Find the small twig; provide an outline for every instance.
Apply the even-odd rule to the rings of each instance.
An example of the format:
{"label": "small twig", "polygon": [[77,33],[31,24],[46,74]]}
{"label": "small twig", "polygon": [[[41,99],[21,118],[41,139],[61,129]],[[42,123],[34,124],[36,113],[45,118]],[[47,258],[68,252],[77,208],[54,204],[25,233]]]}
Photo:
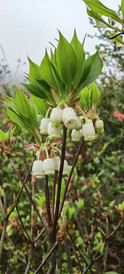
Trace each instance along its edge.
{"label": "small twig", "polygon": [[39,234],[35,239],[33,242],[35,245],[35,243],[40,237],[40,236],[44,233],[45,229],[44,227],[41,232]]}
{"label": "small twig", "polygon": [[54,251],[57,246],[58,246],[58,242],[56,242],[53,247],[52,247],[50,251],[46,257],[42,262],[34,273],[35,274],[37,274],[39,271],[44,265],[50,257]]}
{"label": "small twig", "polygon": [[119,33],[114,36],[109,38],[109,39],[113,39],[123,34],[124,34],[124,32],[121,32]]}
{"label": "small twig", "polygon": [[[27,180],[32,168],[33,162],[32,162],[31,166],[30,166],[28,171],[24,180],[24,184],[26,184]],[[22,186],[18,193],[17,197],[16,198],[17,203],[19,199],[24,187]],[[15,204],[13,204],[10,210],[7,215],[7,218],[9,218],[10,214],[11,214],[15,207]]]}
{"label": "small twig", "polygon": [[36,205],[35,204],[35,203],[32,198],[23,180],[19,172],[15,166],[14,162],[13,161],[11,157],[10,160],[10,161],[16,174],[17,174],[19,180],[22,184],[22,185],[26,192],[28,197],[30,200],[32,204],[34,209],[43,225],[46,229],[48,231],[47,225],[46,224],[42,218]]}
{"label": "small twig", "polygon": [[74,168],[78,159],[78,157],[80,153],[84,143],[84,141],[82,141],[79,147],[73,163],[69,176],[67,181],[66,184],[62,200],[59,211],[59,217],[63,208],[64,203],[68,189],[68,188],[71,178]]}
{"label": "small twig", "polygon": [[[30,266],[32,261],[33,253],[33,245],[34,247],[33,240],[33,226],[34,224],[32,222],[32,216],[34,216],[34,209],[32,203],[31,206],[31,242],[29,254],[28,263],[26,267],[25,274],[28,274],[29,272]],[[34,202],[34,184],[32,184],[32,199]]]}
{"label": "small twig", "polygon": [[51,209],[51,213],[52,223],[54,220],[54,209],[55,197],[55,193],[56,183],[57,179],[58,171],[55,171],[53,183],[52,196],[52,202]]}
{"label": "small twig", "polygon": [[105,240],[103,249],[102,253],[94,258],[93,257],[91,262],[92,263],[90,263],[82,274],[88,273],[87,272],[95,262],[99,260],[103,255],[108,241],[108,238],[109,240],[111,236],[112,237],[116,232],[120,226],[122,222],[122,219],[121,219],[116,227],[109,235],[105,237]]}
{"label": "small twig", "polygon": [[51,219],[50,204],[49,192],[48,181],[48,177],[49,176],[45,175],[45,189],[46,203],[47,215],[47,219],[49,227],[51,227],[52,222]]}
{"label": "small twig", "polygon": [[[23,257],[25,256],[22,254],[21,253],[16,247],[15,245],[8,236],[6,233],[6,237],[10,242],[12,246],[13,244],[13,246],[18,253]],[[22,263],[27,264],[27,262],[23,260],[20,256],[15,253],[15,250],[14,252],[11,248],[9,249],[14,255],[14,256],[18,258]],[[35,271],[31,266],[30,269],[34,272]]]}
{"label": "small twig", "polygon": [[65,248],[65,249],[67,260],[68,268],[68,272],[69,274],[73,274],[72,264],[69,252],[69,243],[67,239],[66,238],[64,242]]}
{"label": "small twig", "polygon": [[7,208],[6,192],[6,184],[3,184],[3,192],[4,196],[3,211],[3,217],[4,219],[3,228],[0,241],[0,261],[1,261],[3,246],[5,238],[6,230],[8,222],[8,219],[6,218]]}
{"label": "small twig", "polygon": [[67,130],[64,125],[63,128],[63,138],[62,143],[61,158],[60,167],[58,179],[58,183],[57,198],[56,203],[55,216],[53,225],[52,229],[52,233],[56,232],[55,231],[55,227],[56,228],[58,216],[59,210],[60,198],[61,186],[62,178],[63,170],[65,155],[66,140],[66,136]]}
{"label": "small twig", "polygon": [[75,257],[77,260],[80,270],[81,272],[82,270],[82,269],[79,259],[78,255],[73,245],[73,249],[75,256]]}
{"label": "small twig", "polygon": [[[29,236],[24,225],[22,221],[22,219],[19,212],[18,206],[16,206],[17,213],[19,218],[19,220],[25,233],[26,233],[24,234],[26,238],[27,239],[30,241],[30,243],[32,243],[32,241]],[[25,235],[26,234],[26,235]]]}
{"label": "small twig", "polygon": [[88,264],[84,257],[81,253],[77,246],[76,246],[72,237],[68,232],[69,231],[66,231],[69,237],[74,248],[79,254],[85,264],[88,265]]}
{"label": "small twig", "polygon": [[82,273],[82,274],[86,274],[87,272],[95,262],[96,262],[103,256],[105,249],[106,245],[106,241],[105,240],[103,250],[101,254],[95,258],[92,258],[91,262],[90,263],[87,267]]}
{"label": "small twig", "polygon": [[2,213],[4,217],[4,209],[3,204],[0,196],[0,208],[2,212]]}
{"label": "small twig", "polygon": [[124,219],[121,219],[118,224],[112,232],[107,236],[106,237],[107,240],[114,235],[120,226],[123,220]]}

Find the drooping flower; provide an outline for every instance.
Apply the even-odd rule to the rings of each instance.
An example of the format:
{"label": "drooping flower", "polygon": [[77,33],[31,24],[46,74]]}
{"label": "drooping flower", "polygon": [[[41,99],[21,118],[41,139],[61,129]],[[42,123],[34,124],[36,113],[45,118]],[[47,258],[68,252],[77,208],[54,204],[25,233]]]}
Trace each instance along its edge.
{"label": "drooping flower", "polygon": [[97,132],[100,134],[102,134],[104,131],[104,124],[102,120],[96,120],[95,124]]}
{"label": "drooping flower", "polygon": [[118,118],[118,119],[121,123],[124,118],[124,114],[121,113],[117,111],[116,111],[113,113],[114,117]]}
{"label": "drooping flower", "polygon": [[40,126],[40,130],[41,134],[48,134],[48,126],[50,119],[48,118],[42,118]]}
{"label": "drooping flower", "polygon": [[50,116],[50,121],[55,124],[56,124],[56,125],[61,123],[62,121],[62,112],[63,112],[61,108],[57,107],[55,108],[53,108]]}
{"label": "drooping flower", "polygon": [[79,130],[73,129],[71,133],[72,142],[73,141],[77,142],[80,141],[81,137],[81,131]]}
{"label": "drooping flower", "polygon": [[76,126],[78,122],[77,116],[73,108],[69,107],[65,107],[63,110],[63,112],[62,119],[64,124],[67,129],[72,129],[76,128]]}
{"label": "drooping flower", "polygon": [[81,116],[77,116],[77,122],[75,130],[76,128],[76,130],[80,130],[82,126],[82,119],[81,121],[82,117]]}
{"label": "drooping flower", "polygon": [[59,171],[58,170],[59,166],[60,158],[61,157],[57,156],[53,158],[55,166],[55,170]]}
{"label": "drooping flower", "polygon": [[[68,174],[70,167],[68,164],[69,163],[65,160],[64,160],[63,173],[63,175],[68,175]],[[59,161],[58,167],[60,168],[60,163]],[[59,169],[58,168],[58,170],[59,170]]]}
{"label": "drooping flower", "polygon": [[95,139],[95,131],[92,120],[88,119],[84,125],[83,125],[82,129],[83,133],[84,141],[91,141]]}
{"label": "drooping flower", "polygon": [[62,137],[60,135],[60,126],[56,127],[58,128],[54,127],[53,126],[52,122],[49,122],[48,127],[48,134],[51,139],[53,139],[51,138],[55,139]]}
{"label": "drooping flower", "polygon": [[37,177],[35,178],[39,178],[43,177],[44,174],[43,169],[43,161],[39,160],[35,160],[33,163],[32,170],[32,175],[35,176]]}
{"label": "drooping flower", "polygon": [[47,159],[46,158],[43,162],[43,170],[45,175],[53,175],[55,171],[55,164],[53,159],[51,158]]}

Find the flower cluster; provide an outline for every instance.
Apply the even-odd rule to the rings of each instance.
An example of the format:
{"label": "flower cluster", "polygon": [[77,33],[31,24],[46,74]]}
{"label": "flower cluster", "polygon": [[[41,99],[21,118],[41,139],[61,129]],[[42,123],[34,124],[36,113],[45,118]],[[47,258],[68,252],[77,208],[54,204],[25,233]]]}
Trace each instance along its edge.
{"label": "flower cluster", "polygon": [[[44,159],[43,161],[41,160],[35,160],[33,164],[32,171],[32,175],[35,176],[37,177],[35,178],[42,178],[46,175],[54,175],[55,171],[58,171],[59,173],[60,165],[60,157],[58,156],[54,156],[56,157]],[[70,167],[68,164],[69,163],[65,160],[64,159],[63,175],[68,175],[68,174]]]}
{"label": "flower cluster", "polygon": [[[72,107],[66,107],[63,109],[57,107],[52,109],[50,116],[50,118],[43,118],[41,121],[40,130],[41,134],[48,134],[50,139],[56,139],[61,137],[60,132],[60,124],[63,123],[66,128],[70,130],[72,130],[71,135],[72,140],[75,141],[80,141],[81,137],[84,137],[85,142],[86,141],[91,141],[95,139],[95,127],[98,134],[102,134],[104,131],[104,125],[102,120],[100,120],[98,116],[94,117],[93,115],[93,119],[90,119],[88,118],[84,112],[83,111],[84,116],[78,116],[75,111]],[[93,124],[93,120],[96,120],[95,124]]]}
{"label": "flower cluster", "polygon": [[[37,151],[36,155],[38,159],[34,161],[32,169],[32,175],[40,178],[46,175],[54,175],[55,171],[59,172],[60,168],[60,158],[58,155],[59,148],[51,144],[57,142],[59,141],[51,141],[61,138],[61,123],[69,130],[71,130],[71,138],[74,142],[79,141],[83,137],[85,141],[91,141],[95,139],[95,132],[97,131],[98,134],[102,134],[104,131],[104,126],[103,121],[99,119],[98,115],[94,115],[93,110],[91,110],[86,113],[79,107],[75,108],[68,106],[61,105],[63,106],[52,108],[52,110],[50,113],[51,107],[46,114],[46,118],[42,118],[40,126],[40,131],[42,135],[48,135],[48,138],[46,138],[46,143],[42,144]],[[70,168],[66,160],[64,160],[63,175],[68,175],[69,169]]]}

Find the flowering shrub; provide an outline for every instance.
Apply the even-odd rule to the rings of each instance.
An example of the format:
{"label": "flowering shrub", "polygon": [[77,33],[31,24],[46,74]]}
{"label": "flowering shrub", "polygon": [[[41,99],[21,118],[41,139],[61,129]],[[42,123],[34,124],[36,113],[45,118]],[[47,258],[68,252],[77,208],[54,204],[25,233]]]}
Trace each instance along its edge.
{"label": "flowering shrub", "polygon": [[[30,69],[28,79],[30,84],[23,84],[31,95],[25,95],[23,88],[21,91],[15,88],[16,94],[15,98],[5,98],[4,102],[6,106],[8,115],[12,121],[28,133],[34,141],[23,148],[28,153],[33,153],[34,159],[24,180],[14,162],[13,144],[15,140],[13,136],[15,128],[4,134],[2,130],[0,132],[0,145],[1,153],[3,153],[8,157],[22,187],[17,196],[13,195],[13,206],[7,210],[6,203],[6,187],[4,184],[2,192],[4,202],[1,202],[4,220],[3,232],[7,231],[7,235],[12,235],[12,231],[13,227],[17,227],[24,237],[28,251],[25,259],[22,263],[26,264],[25,273],[54,273],[55,269],[59,269],[58,262],[60,254],[60,248],[63,248],[63,242],[68,261],[68,265],[63,270],[65,274],[77,269],[78,273],[89,273],[86,271],[98,271],[92,265],[101,258],[105,250],[107,241],[111,236],[110,231],[106,231],[108,224],[109,213],[102,207],[103,219],[103,228],[97,228],[90,219],[89,213],[94,214],[92,208],[103,206],[103,198],[99,189],[99,179],[94,176],[90,182],[84,182],[82,178],[78,178],[78,171],[79,165],[82,165],[82,153],[88,156],[87,146],[94,141],[97,143],[99,139],[104,132],[104,124],[97,112],[97,107],[100,97],[100,93],[98,88],[94,82],[100,73],[102,68],[102,62],[97,52],[85,60],[85,56],[83,48],[77,37],[76,31],[70,44],[61,33],[60,34],[57,48],[52,52],[50,58],[47,53],[39,66],[35,64],[29,59]],[[24,220],[23,213],[23,209],[19,205],[19,198],[23,189],[31,204],[31,213],[28,207],[26,216]],[[85,189],[90,201],[89,187],[92,187],[93,200],[89,206],[89,210],[86,214],[85,203],[88,199],[83,199],[79,194],[83,193],[85,198]],[[70,142],[72,150],[76,148],[75,156],[72,160],[65,157],[70,156]],[[88,232],[83,232],[83,222],[87,222]],[[41,236],[47,239],[44,245],[38,241]],[[40,263],[40,253],[46,254],[45,259]],[[31,178],[31,186],[26,185],[29,174]],[[69,244],[73,250],[72,263],[69,257],[71,250]],[[123,211],[123,205],[119,204],[119,209]],[[89,252],[89,242],[93,252]],[[47,246],[49,246],[48,255],[46,252]],[[58,247],[59,256],[55,251]],[[114,234],[118,228],[114,228],[113,233]],[[121,218],[118,227],[121,225],[122,219]],[[50,264],[46,264],[50,257]],[[98,216],[102,220],[99,211]],[[19,221],[17,224],[17,215]]]}

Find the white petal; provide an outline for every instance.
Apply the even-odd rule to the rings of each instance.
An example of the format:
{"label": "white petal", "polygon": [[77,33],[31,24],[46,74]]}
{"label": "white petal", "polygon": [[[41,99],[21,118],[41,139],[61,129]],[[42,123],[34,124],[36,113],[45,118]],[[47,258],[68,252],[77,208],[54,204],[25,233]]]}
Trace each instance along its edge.
{"label": "white petal", "polygon": [[51,122],[56,123],[61,123],[62,121],[62,109],[57,107],[58,108],[53,108],[51,113],[50,118]]}
{"label": "white petal", "polygon": [[53,175],[55,170],[55,167],[54,160],[51,158],[47,159],[46,158],[43,162],[43,166],[44,174],[47,175]]}
{"label": "white petal", "polygon": [[41,134],[48,134],[48,126],[50,119],[48,118],[42,118],[40,126],[40,130]]}
{"label": "white petal", "polygon": [[78,119],[76,114],[74,110],[72,109],[74,108],[68,107],[67,107],[63,109],[63,113],[62,118],[64,124],[66,128],[71,129],[77,128],[76,127],[76,126],[78,123]]}
{"label": "white petal", "polygon": [[52,125],[52,122],[49,122],[48,127],[48,135],[52,138],[59,138],[60,136],[60,126],[56,128],[55,126],[53,129]]}
{"label": "white petal", "polygon": [[35,176],[42,176],[43,174],[43,162],[41,160],[37,160],[33,162],[32,171],[32,175]]}
{"label": "white petal", "polygon": [[71,137],[73,141],[79,141],[81,137],[81,133],[80,130],[73,129],[71,133]]}

